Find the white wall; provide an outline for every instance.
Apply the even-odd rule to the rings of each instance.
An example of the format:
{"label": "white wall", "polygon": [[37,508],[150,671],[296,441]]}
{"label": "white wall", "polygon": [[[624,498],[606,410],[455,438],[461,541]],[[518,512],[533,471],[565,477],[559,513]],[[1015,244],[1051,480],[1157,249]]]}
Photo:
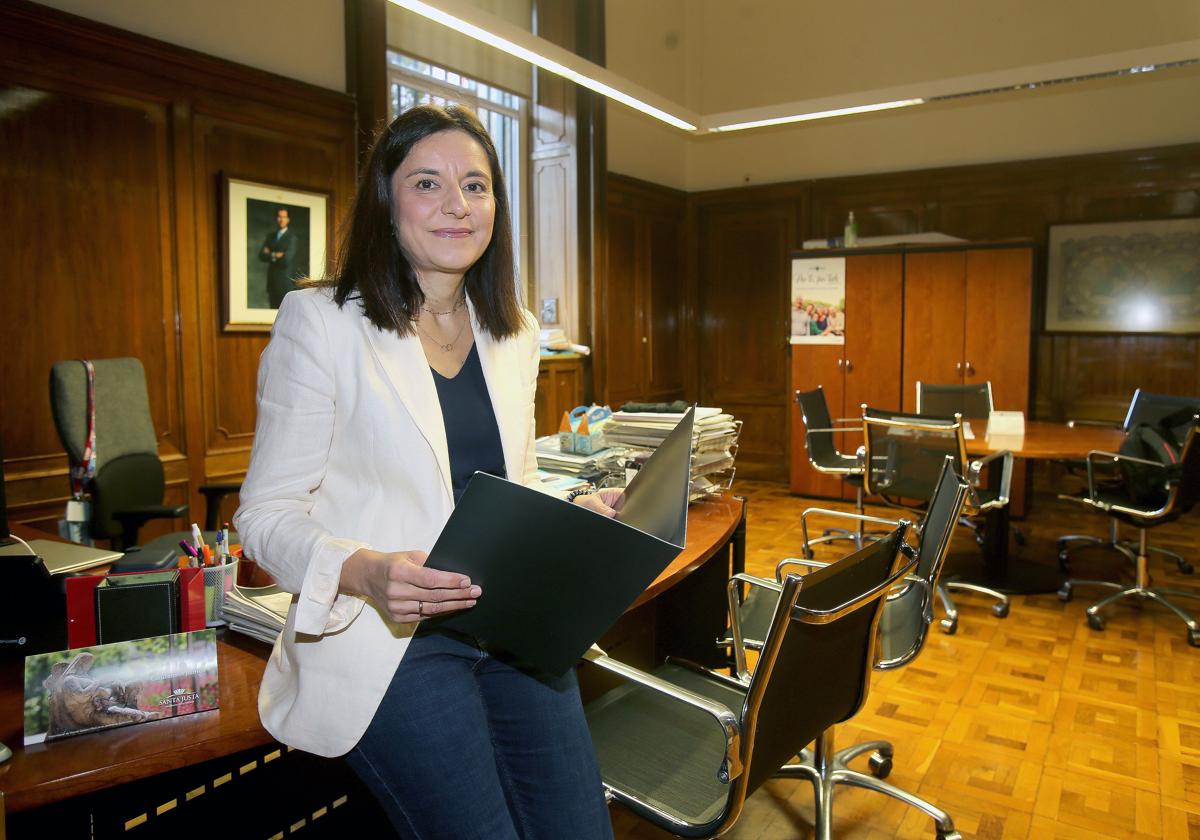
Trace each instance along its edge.
{"label": "white wall", "polygon": [[[911,0],[905,3],[860,2],[822,5],[783,0],[663,0],[649,13],[643,0],[606,0],[609,69],[701,113],[707,114],[1156,46],[1200,38],[1200,3],[1195,0],[1057,0],[1048,4],[1039,0]],[[852,174],[1046,157],[1200,141],[1200,68],[1191,68],[966,99],[874,114],[718,135],[690,136],[617,104],[609,105],[608,152],[610,170],[687,191]]]}
{"label": "white wall", "polygon": [[339,0],[176,0],[38,0],[45,5],[197,51],[344,93],[346,86],[345,67],[344,6]]}

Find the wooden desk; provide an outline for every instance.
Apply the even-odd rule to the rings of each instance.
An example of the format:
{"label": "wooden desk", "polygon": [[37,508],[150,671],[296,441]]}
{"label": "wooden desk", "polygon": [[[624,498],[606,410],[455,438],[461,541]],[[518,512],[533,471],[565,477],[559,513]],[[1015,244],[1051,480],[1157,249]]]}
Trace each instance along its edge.
{"label": "wooden desk", "polygon": [[[0,739],[13,750],[13,758],[0,766],[0,839],[5,836],[5,816],[147,779],[259,748],[263,754],[278,748],[258,721],[257,698],[263,667],[271,647],[222,629],[218,644],[221,707],[217,710],[66,739],[49,744],[22,747],[23,661],[15,658],[0,662]],[[726,550],[734,569],[744,570],[744,500],[731,497],[721,497],[693,505],[689,510],[687,547],[629,608],[628,616],[664,615],[658,608],[675,596],[691,599],[700,581],[704,580],[704,609],[688,610],[706,623],[724,622],[724,583],[730,572],[729,563],[711,562]],[[151,818],[144,836],[162,836]],[[322,768],[325,760],[306,757]],[[181,798],[189,787],[174,795]]]}
{"label": "wooden desk", "polygon": [[[969,421],[974,437],[966,441],[968,455],[982,456],[1008,450],[1017,458],[1033,460],[1082,459],[1092,450],[1115,452],[1125,437],[1122,430],[1107,427],[1080,425],[1073,428],[1059,423],[1026,420],[1024,436],[989,436],[987,419],[974,419]],[[965,558],[952,558],[945,572],[966,581],[987,586],[1009,594],[1053,593],[1061,586],[1062,576],[1055,567],[1027,561],[1012,553],[1009,542],[1010,514],[1007,506],[988,515],[983,544],[984,565],[981,575],[976,564]]]}

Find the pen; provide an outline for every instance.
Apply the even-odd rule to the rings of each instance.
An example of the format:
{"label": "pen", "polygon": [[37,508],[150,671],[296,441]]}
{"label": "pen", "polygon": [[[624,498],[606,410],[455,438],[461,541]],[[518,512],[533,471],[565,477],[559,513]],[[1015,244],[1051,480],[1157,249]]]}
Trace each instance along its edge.
{"label": "pen", "polygon": [[185,540],[181,540],[179,543],[180,547],[189,558],[193,559],[197,557],[197,550]]}
{"label": "pen", "polygon": [[192,523],[192,536],[194,545],[197,551],[198,552],[202,551],[205,544],[202,534],[197,523]]}
{"label": "pen", "polygon": [[203,565],[206,566],[210,566],[214,565],[212,551],[208,545],[202,545]]}

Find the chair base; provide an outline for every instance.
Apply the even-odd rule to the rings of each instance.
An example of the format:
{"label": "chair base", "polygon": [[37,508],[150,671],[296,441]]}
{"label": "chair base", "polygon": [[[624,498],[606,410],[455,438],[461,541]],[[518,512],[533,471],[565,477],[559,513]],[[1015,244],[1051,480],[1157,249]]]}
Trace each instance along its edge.
{"label": "chair base", "polygon": [[1072,600],[1074,588],[1081,585],[1105,587],[1117,591],[1092,605],[1086,611],[1088,626],[1095,630],[1104,630],[1107,622],[1101,612],[1104,608],[1126,598],[1134,597],[1155,602],[1167,608],[1183,621],[1187,628],[1187,638],[1190,645],[1200,648],[1200,623],[1190,614],[1172,601],[1171,597],[1200,598],[1200,593],[1174,589],[1151,587],[1147,554],[1150,549],[1145,544],[1145,530],[1141,529],[1139,544],[1140,550],[1136,553],[1123,542],[1115,541],[1106,544],[1128,557],[1135,565],[1135,579],[1132,587],[1109,581],[1074,579],[1066,581],[1058,592],[1060,600],[1066,602]]}
{"label": "chair base", "polygon": [[[1118,534],[1118,523],[1115,519],[1111,523],[1110,535],[1106,538],[1089,535],[1065,535],[1057,539],[1059,569],[1066,574],[1070,569],[1069,557],[1073,550],[1094,546],[1101,546],[1128,556],[1130,552],[1137,552],[1138,542],[1133,540],[1120,540]],[[1194,574],[1194,566],[1184,556],[1169,550],[1148,545],[1145,551],[1162,555],[1174,560],[1180,572],[1184,574]],[[1071,543],[1080,543],[1072,546]]]}
{"label": "chair base", "polygon": [[948,590],[966,591],[989,596],[997,601],[991,608],[993,613],[999,618],[1004,618],[1008,616],[1010,609],[1010,600],[1008,596],[996,590],[976,584],[949,580],[938,582],[937,593],[946,615],[939,623],[943,632],[948,635],[954,635],[957,629],[958,621],[958,610]]}
{"label": "chair base", "polygon": [[[925,813],[935,821],[938,840],[962,840],[961,834],[955,830],[951,816],[927,801],[884,780],[891,770],[893,747],[888,741],[866,742],[834,752],[833,729],[825,731],[814,743],[812,750],[805,750],[800,754],[798,763],[786,765],[776,775],[783,778],[804,778],[813,784],[815,799],[815,840],[832,840],[832,814],[835,785],[843,784],[883,793]],[[848,762],[867,753],[871,753],[869,760],[870,774],[850,769]]]}

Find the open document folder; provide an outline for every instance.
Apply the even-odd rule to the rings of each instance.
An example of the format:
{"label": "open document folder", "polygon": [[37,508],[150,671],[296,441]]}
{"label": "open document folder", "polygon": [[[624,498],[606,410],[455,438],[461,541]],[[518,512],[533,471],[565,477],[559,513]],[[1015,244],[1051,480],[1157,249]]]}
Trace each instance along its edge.
{"label": "open document folder", "polygon": [[626,487],[624,502],[615,520],[533,489],[486,474],[476,472],[430,553],[426,566],[466,574],[484,590],[475,607],[455,614],[424,621],[426,629],[446,629],[471,636],[549,674],[562,674],[580,657],[682,550],[685,544],[694,409],[690,409]]}

